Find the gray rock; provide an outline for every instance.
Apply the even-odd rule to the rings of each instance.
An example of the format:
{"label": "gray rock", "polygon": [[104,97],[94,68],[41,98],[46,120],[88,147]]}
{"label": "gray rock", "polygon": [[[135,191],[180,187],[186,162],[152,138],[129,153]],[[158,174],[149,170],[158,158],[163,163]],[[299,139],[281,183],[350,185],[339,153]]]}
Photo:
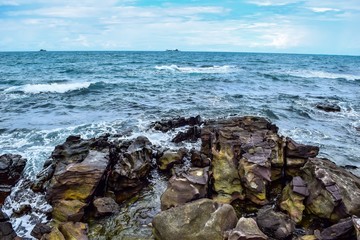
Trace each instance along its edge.
{"label": "gray rock", "polygon": [[297,143],[293,140],[291,138],[287,137],[286,140],[287,141],[286,148],[286,157],[295,158],[311,158],[316,157],[319,151],[319,147],[315,146],[301,144]]}
{"label": "gray rock", "polygon": [[37,239],[41,239],[42,236],[51,232],[51,227],[47,225],[42,223],[38,223],[38,225],[37,223],[31,232],[31,236],[35,237]]}
{"label": "gray rock", "polygon": [[108,197],[104,197],[102,198],[96,198],[93,202],[93,204],[95,208],[95,216],[98,217],[109,215],[119,212],[119,206],[115,201],[114,199]]}
{"label": "gray rock", "polygon": [[225,232],[234,228],[238,220],[235,211],[231,205],[225,204],[220,204],[209,199],[201,199],[190,203],[164,211],[155,216],[152,223],[154,228],[154,233],[155,239],[164,240],[171,240],[175,239],[184,240],[194,240],[192,239],[206,240],[210,239],[215,240],[223,240]]}
{"label": "gray rock", "polygon": [[328,240],[347,239],[356,239],[356,234],[352,219],[353,218],[346,218],[348,219],[343,219],[338,223],[331,226],[323,230],[320,234],[320,239],[323,240]]}

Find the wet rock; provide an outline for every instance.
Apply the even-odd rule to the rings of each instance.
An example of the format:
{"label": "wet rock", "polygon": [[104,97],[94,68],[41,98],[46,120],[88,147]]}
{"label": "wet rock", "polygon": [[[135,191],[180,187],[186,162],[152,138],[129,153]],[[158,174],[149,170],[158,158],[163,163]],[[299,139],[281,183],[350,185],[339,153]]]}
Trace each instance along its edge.
{"label": "wet rock", "polygon": [[0,209],[0,239],[3,240],[13,240],[17,235],[13,229],[13,228],[10,222],[7,221],[9,221],[9,217],[3,212],[1,211],[1,207]]}
{"label": "wet rock", "polygon": [[84,215],[84,210],[87,205],[87,204],[81,201],[77,200],[58,200],[53,206],[52,217],[57,220],[61,222],[74,221],[76,222],[81,220]]}
{"label": "wet rock", "polygon": [[145,137],[141,136],[130,142],[122,144],[118,147],[118,151],[114,157],[115,163],[113,168],[110,173],[108,181],[109,190],[113,191],[117,196],[117,201],[119,202],[124,199],[130,197],[140,189],[146,184],[146,178],[151,169],[152,149],[152,143]]}
{"label": "wet rock", "polygon": [[286,157],[291,158],[312,158],[316,157],[319,151],[319,147],[315,146],[300,144],[296,143],[295,141],[288,137],[286,139],[287,142],[286,147]]}
{"label": "wet rock", "polygon": [[308,161],[302,169],[302,177],[308,185],[309,191],[309,195],[305,203],[306,209],[311,213],[319,217],[331,220],[335,222],[343,218],[353,215],[360,216],[360,179],[338,166],[334,163],[326,159],[313,158],[308,160]]}
{"label": "wet rock", "polygon": [[192,149],[190,153],[191,155],[191,162],[194,167],[199,167],[201,168],[209,166],[211,162],[210,157],[209,159],[206,155],[199,153],[201,152],[194,149]]}
{"label": "wet rock", "polygon": [[159,169],[163,171],[167,171],[169,170],[176,164],[182,163],[186,154],[186,150],[184,149],[180,149],[176,152],[174,152],[169,150],[164,152],[162,156],[157,160],[157,162]]}
{"label": "wet rock", "polygon": [[199,139],[201,135],[201,131],[200,127],[196,126],[191,126],[193,127],[189,127],[186,132],[179,132],[171,141],[175,143],[179,143],[185,141],[195,142]]}
{"label": "wet rock", "polygon": [[346,218],[348,219],[343,219],[338,223],[331,226],[323,230],[320,234],[320,236],[316,236],[320,239],[325,240],[350,239],[356,239],[356,235],[352,219],[350,218]]}
{"label": "wet rock", "polygon": [[41,223],[37,223],[31,232],[31,236],[35,237],[37,239],[41,239],[43,235],[50,233],[52,229],[51,227],[45,224]]}
{"label": "wet rock", "polygon": [[159,131],[166,132],[172,129],[181,127],[189,125],[190,126],[196,126],[194,125],[200,126],[202,123],[201,117],[199,116],[195,116],[197,117],[184,118],[186,117],[180,117],[170,120],[164,120],[155,122],[152,126],[154,129]]}
{"label": "wet rock", "polygon": [[64,236],[57,227],[53,227],[50,233],[46,234],[45,233],[41,239],[42,240],[66,240]]}
{"label": "wet rock", "polygon": [[80,222],[67,222],[65,223],[60,225],[59,229],[65,238],[66,239],[86,240],[88,239],[87,234],[88,228],[87,224]]}
{"label": "wet rock", "polygon": [[25,167],[27,160],[21,156],[20,155],[10,154],[5,154],[0,156],[0,204],[3,204],[6,197],[11,193],[11,189],[18,181],[22,175],[23,170]]}
{"label": "wet rock", "polygon": [[327,112],[340,112],[341,110],[340,106],[336,105],[338,104],[332,103],[318,103],[316,106],[316,108]]}
{"label": "wet rock", "polygon": [[302,177],[294,177],[291,183],[289,184],[283,189],[280,202],[280,208],[288,213],[291,219],[296,223],[297,223],[301,222],[303,214],[305,207],[303,203],[305,197],[309,195],[309,191],[307,187],[307,184],[300,178]]}
{"label": "wet rock", "polygon": [[259,228],[256,222],[253,218],[247,218],[241,217],[243,218],[240,218],[236,226],[229,234],[228,240],[267,240],[268,238]]}
{"label": "wet rock", "polygon": [[208,177],[209,179],[208,167],[206,168],[191,168],[187,174],[183,174],[179,177],[175,176],[172,176],[169,181],[166,191],[162,194],[161,199],[161,209],[164,210],[181,205],[196,199],[203,198],[207,196],[208,186]]}
{"label": "wet rock", "polygon": [[93,204],[95,208],[95,216],[98,217],[109,215],[119,212],[119,206],[114,200],[114,199],[108,197],[104,197],[102,198],[96,198],[93,202]]}
{"label": "wet rock", "polygon": [[256,220],[257,223],[262,232],[263,232],[267,235],[272,237],[276,239],[285,239],[291,235],[295,228],[295,224],[294,223],[286,214],[280,212],[276,212],[270,207],[272,206],[265,206],[259,210]]}
{"label": "wet rock", "polygon": [[238,220],[235,212],[232,206],[227,204],[219,204],[209,199],[200,199],[178,207],[172,208],[162,212],[155,216],[152,223],[153,225],[155,239],[172,239],[181,237],[182,240],[205,239],[220,240],[224,239],[225,232],[234,228]]}

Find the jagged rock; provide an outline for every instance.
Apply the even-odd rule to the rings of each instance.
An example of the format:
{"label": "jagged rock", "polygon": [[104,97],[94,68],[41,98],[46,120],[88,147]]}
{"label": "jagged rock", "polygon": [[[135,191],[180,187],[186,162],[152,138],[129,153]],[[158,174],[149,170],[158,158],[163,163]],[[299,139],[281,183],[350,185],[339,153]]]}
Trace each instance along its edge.
{"label": "jagged rock", "polygon": [[119,151],[117,154],[115,164],[110,174],[108,181],[109,189],[115,192],[117,196],[117,201],[120,202],[124,199],[131,197],[133,193],[138,191],[146,182],[146,178],[151,169],[152,149],[152,143],[145,137],[141,136],[128,143],[119,146]]}
{"label": "jagged rock", "polygon": [[[64,236],[57,227],[53,227],[50,233],[46,234],[43,235],[41,239],[42,240],[66,240]],[[71,240],[73,240],[72,238]]]}
{"label": "jagged rock", "polygon": [[280,202],[280,208],[285,211],[287,211],[291,219],[296,223],[297,223],[301,222],[303,213],[305,207],[303,203],[305,197],[309,195],[309,191],[307,187],[307,184],[300,178],[302,177],[294,177],[291,183],[289,184],[283,189]]}
{"label": "jagged rock", "polygon": [[356,234],[357,240],[360,240],[360,218],[355,216],[353,216],[352,219],[354,226],[354,227]]}
{"label": "jagged rock", "polygon": [[227,204],[219,204],[209,199],[200,199],[178,207],[172,208],[162,212],[155,216],[152,223],[154,228],[154,233],[155,239],[163,240],[174,239],[190,240],[197,239],[205,239],[220,240],[224,239],[225,232],[234,228],[238,220],[235,212],[232,206]]}
{"label": "jagged rock", "polygon": [[27,160],[21,156],[20,155],[10,154],[5,154],[0,156],[0,204],[3,204],[5,199],[11,192],[11,188],[17,183],[21,176],[26,164]]}
{"label": "jagged rock", "polygon": [[161,209],[164,210],[181,205],[196,199],[203,198],[207,196],[208,186],[208,167],[206,168],[191,168],[187,174],[183,174],[179,177],[173,176],[169,179],[168,187],[161,197]]}
{"label": "jagged rock", "polygon": [[95,216],[98,217],[109,215],[119,212],[119,206],[114,200],[114,199],[108,197],[104,197],[102,198],[96,198],[93,202],[93,204],[95,208]]}
{"label": "jagged rock", "polygon": [[179,143],[186,140],[187,141],[196,142],[201,136],[201,131],[200,127],[196,126],[191,126],[193,127],[189,127],[186,132],[179,132],[171,141],[175,143]]}
{"label": "jagged rock", "polygon": [[236,226],[229,234],[228,240],[267,240],[268,238],[259,228],[257,225],[256,221],[252,218],[247,218],[241,217],[243,218],[240,218]]}
{"label": "jagged rock", "polygon": [[316,108],[327,112],[340,112],[341,110],[341,108],[337,105],[333,103],[318,103],[316,106]]}
{"label": "jagged rock", "polygon": [[336,221],[352,215],[360,216],[360,179],[340,167],[336,166],[336,164],[326,159],[313,158],[308,160],[308,161],[302,169],[302,177],[308,185],[309,191],[309,196],[305,202],[306,209],[311,213],[319,217]]}
{"label": "jagged rock", "polygon": [[[202,141],[201,149],[201,153],[211,158],[213,177],[214,199],[223,202],[228,203],[236,199],[244,199],[245,195],[252,201],[258,204],[267,204],[266,187],[270,181],[281,178],[281,169],[284,164],[284,154],[283,150],[284,142],[282,138],[278,136],[276,126],[269,123],[266,119],[258,117],[235,117],[223,120],[212,121],[206,122],[203,128],[201,137]],[[274,170],[272,172],[272,165]]]}
{"label": "jagged rock", "polygon": [[343,219],[338,223],[331,226],[323,230],[320,234],[320,236],[316,236],[320,239],[323,240],[329,240],[346,239],[350,240],[352,239],[356,240],[356,235],[352,219],[350,218],[346,218],[348,219]]}
{"label": "jagged rock", "polygon": [[265,206],[259,210],[256,220],[258,225],[262,232],[263,232],[267,235],[275,238],[276,239],[285,239],[291,235],[295,228],[295,224],[294,223],[286,214],[280,212],[276,212],[270,207],[272,206]]}
{"label": "jagged rock", "polygon": [[88,228],[87,224],[80,222],[67,222],[65,223],[60,225],[59,229],[65,238],[66,239],[82,240],[86,240],[88,239],[87,234]]}
{"label": "jagged rock", "polygon": [[319,151],[319,147],[315,146],[300,144],[296,143],[295,141],[288,137],[286,139],[287,144],[286,145],[286,156],[289,158],[312,158],[316,157]]}
{"label": "jagged rock", "polygon": [[206,155],[199,153],[201,152],[194,149],[193,149],[190,151],[191,155],[191,162],[194,167],[199,167],[201,168],[209,166],[211,162],[210,157],[209,159]]}
{"label": "jagged rock", "polygon": [[87,204],[81,201],[77,200],[59,200],[54,203],[53,208],[52,215],[53,219],[55,219],[61,222],[74,221],[74,222],[81,221],[82,218],[84,214],[84,208],[85,208]]}
{"label": "jagged rock", "polygon": [[184,149],[180,149],[176,152],[170,151],[165,151],[161,157],[157,160],[157,162],[159,169],[163,171],[167,171],[171,169],[175,163],[176,164],[182,163],[186,154],[186,150]]}
{"label": "jagged rock", "polygon": [[52,229],[51,227],[45,224],[41,223],[37,223],[31,232],[31,236],[35,237],[37,239],[41,239],[43,235],[50,233]]}
{"label": "jagged rock", "polygon": [[166,132],[172,129],[185,126],[187,125],[192,126],[198,125],[199,126],[201,125],[202,121],[200,116],[195,116],[197,117],[192,117],[188,118],[180,117],[170,120],[164,120],[155,122],[152,126],[155,130],[160,130],[158,131]]}
{"label": "jagged rock", "polygon": [[286,163],[285,172],[287,176],[290,176],[295,177],[301,174],[300,172],[300,168],[304,166],[308,159],[309,158],[294,158],[286,157]]}

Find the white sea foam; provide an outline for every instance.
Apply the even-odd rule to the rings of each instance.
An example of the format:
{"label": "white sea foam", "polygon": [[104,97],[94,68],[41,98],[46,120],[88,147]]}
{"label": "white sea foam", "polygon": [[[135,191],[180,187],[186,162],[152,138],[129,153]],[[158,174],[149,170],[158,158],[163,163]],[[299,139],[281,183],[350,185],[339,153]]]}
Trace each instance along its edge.
{"label": "white sea foam", "polygon": [[91,83],[89,82],[80,82],[76,83],[66,83],[58,84],[60,83],[42,84],[29,84],[18,86],[14,86],[4,90],[6,92],[15,92],[22,91],[20,92],[35,94],[48,92],[53,93],[63,93],[76,90],[87,88],[89,87]]}
{"label": "white sea foam", "polygon": [[176,72],[189,73],[228,73],[233,72],[236,70],[234,66],[227,65],[221,66],[210,66],[190,67],[182,67],[172,64],[174,65],[169,65],[155,66],[155,69],[160,70],[164,70]]}
{"label": "white sea foam", "polygon": [[360,75],[346,74],[338,73],[334,73],[322,71],[310,70],[299,70],[295,71],[292,71],[288,72],[288,74],[293,76],[307,78],[316,78],[335,79],[344,79],[353,81],[356,80],[360,80]]}

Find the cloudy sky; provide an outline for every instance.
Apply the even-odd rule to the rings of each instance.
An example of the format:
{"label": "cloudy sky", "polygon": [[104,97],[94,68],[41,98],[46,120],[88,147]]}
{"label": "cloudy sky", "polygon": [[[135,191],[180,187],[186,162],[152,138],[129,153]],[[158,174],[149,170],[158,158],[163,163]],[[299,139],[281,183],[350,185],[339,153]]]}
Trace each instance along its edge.
{"label": "cloudy sky", "polygon": [[49,50],[160,50],[177,48],[186,51],[271,52],[341,54],[360,55],[360,0],[225,0],[221,1],[217,0],[202,1],[198,0],[181,0],[175,1],[155,0],[0,0],[0,51],[11,51],[38,50],[42,48]]}

